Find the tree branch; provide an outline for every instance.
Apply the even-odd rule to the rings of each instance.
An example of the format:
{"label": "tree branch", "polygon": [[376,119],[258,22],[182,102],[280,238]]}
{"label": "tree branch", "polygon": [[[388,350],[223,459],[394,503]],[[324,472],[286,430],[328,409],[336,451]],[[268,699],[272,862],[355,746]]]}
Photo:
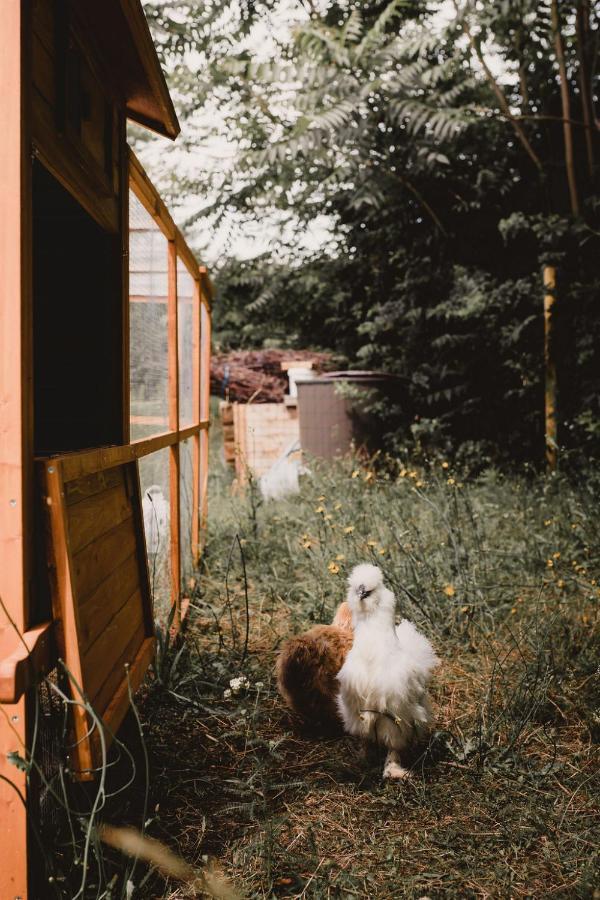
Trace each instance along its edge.
{"label": "tree branch", "polygon": [[480,47],[471,30],[465,15],[461,13],[457,0],[452,0],[458,18],[462,17],[462,28],[469,41],[470,45],[478,60],[505,116],[509,120],[518,139],[540,173],[544,169],[541,161],[516,117],[512,113],[506,95],[487,64]]}

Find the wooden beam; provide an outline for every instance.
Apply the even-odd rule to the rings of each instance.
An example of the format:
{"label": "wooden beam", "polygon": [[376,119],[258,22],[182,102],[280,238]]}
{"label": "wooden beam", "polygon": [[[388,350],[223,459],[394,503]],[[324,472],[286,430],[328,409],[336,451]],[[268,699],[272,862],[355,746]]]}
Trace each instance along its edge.
{"label": "wooden beam", "polygon": [[[0,608],[0,625],[11,627],[10,618],[20,633],[26,632],[29,619],[29,597],[30,549],[33,469],[32,435],[31,234],[31,186],[29,88],[31,77],[29,62],[29,43],[31,36],[29,5],[21,0],[6,0],[2,6],[2,24],[0,28],[0,95],[2,99],[2,139],[0,143],[0,596],[4,609]],[[2,836],[2,863],[0,867],[0,898],[26,897],[28,890],[28,836],[26,804],[27,775],[8,761],[11,751],[26,756],[28,727],[26,698],[21,698],[16,704],[0,705],[0,832]]]}
{"label": "wooden beam", "polygon": [[[211,343],[211,319],[208,305],[203,302],[200,309],[201,323],[200,387],[200,418],[202,422],[208,422],[210,415],[210,365]],[[208,430],[199,435],[200,495],[200,531],[201,543],[204,543],[206,534],[208,511],[208,479],[209,451]]]}
{"label": "wooden beam", "polygon": [[199,280],[198,271],[199,273],[198,263],[194,255],[187,244],[180,231],[176,228],[175,239],[178,253],[190,274],[194,280]]}
{"label": "wooden beam", "polygon": [[[127,164],[122,164],[120,168],[119,191],[119,202],[122,248],[121,277],[122,336],[122,442],[126,445],[130,440],[130,305],[128,301],[129,295],[129,177]],[[119,160],[122,160],[122,154],[126,153],[127,144],[126,135],[126,117],[119,112]]]}
{"label": "wooden beam", "polygon": [[[169,423],[172,431],[177,430],[179,426],[179,365],[178,342],[177,249],[176,241],[169,241],[168,250],[169,271],[168,276],[168,365]],[[174,625],[178,628],[180,621],[181,569],[180,561],[181,547],[180,504],[180,445],[178,441],[170,447],[170,546],[171,568],[172,600],[176,607]]]}
{"label": "wooden beam", "polygon": [[[78,637],[80,633],[78,607],[74,599],[74,585],[71,567],[71,554],[68,537],[69,533],[63,500],[64,488],[61,466],[53,461],[47,461],[44,467],[44,476],[50,537],[51,556],[49,560],[52,582],[53,617],[57,634],[57,644],[64,648],[64,661],[70,675],[81,689],[84,683],[80,657]],[[87,714],[82,705],[74,704],[71,711],[79,734],[85,734],[89,727]],[[80,769],[92,769],[92,760],[88,744],[77,748]],[[78,700],[77,689],[73,685],[73,697]]]}
{"label": "wooden beam", "polygon": [[199,272],[203,295],[203,300],[209,310],[214,298],[214,288],[206,267],[201,265],[199,268]]}
{"label": "wooden beam", "polygon": [[544,347],[545,369],[545,449],[548,468],[552,471],[556,469],[558,456],[557,409],[557,379],[553,329],[553,313],[556,300],[556,269],[552,266],[545,266],[543,272],[544,294]]}
{"label": "wooden beam", "polygon": [[168,210],[137,157],[129,146],[128,153],[130,186],[141,203],[154,220],[167,239],[174,240],[177,232],[176,226]]}
{"label": "wooden beam", "polygon": [[46,622],[20,635],[16,634],[12,626],[3,626],[0,630],[0,703],[16,703],[36,681],[39,676],[50,669],[56,659],[51,622]]}
{"label": "wooden beam", "polygon": [[[194,282],[194,298],[192,320],[192,381],[193,385],[192,408],[192,416],[194,421],[200,421],[201,417],[201,290],[199,281]],[[195,434],[192,445],[192,501],[191,546],[193,561],[196,566],[199,558],[200,532],[200,436]]]}
{"label": "wooden beam", "polygon": [[208,430],[209,422],[205,421],[196,425],[192,425],[178,431],[161,434],[141,439],[130,444],[69,453],[56,455],[53,459],[59,461],[62,467],[65,482],[87,475],[106,470],[130,461],[136,460],[194,436],[203,430]]}

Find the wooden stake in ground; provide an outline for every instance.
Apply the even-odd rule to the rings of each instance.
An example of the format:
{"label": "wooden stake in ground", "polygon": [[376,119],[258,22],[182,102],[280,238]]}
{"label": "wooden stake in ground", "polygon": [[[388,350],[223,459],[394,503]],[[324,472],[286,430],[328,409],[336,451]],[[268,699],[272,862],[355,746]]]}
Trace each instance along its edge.
{"label": "wooden stake in ground", "polygon": [[558,446],[557,439],[557,388],[556,365],[554,351],[553,328],[553,308],[556,301],[556,270],[554,266],[545,266],[543,272],[544,294],[544,347],[545,369],[545,437],[546,459],[549,470],[554,471],[557,465]]}

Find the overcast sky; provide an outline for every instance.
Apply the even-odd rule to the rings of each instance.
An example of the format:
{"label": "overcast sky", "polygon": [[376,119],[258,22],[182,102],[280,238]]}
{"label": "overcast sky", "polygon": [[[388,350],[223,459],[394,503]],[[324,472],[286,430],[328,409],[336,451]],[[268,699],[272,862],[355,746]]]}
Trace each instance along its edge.
{"label": "overcast sky", "polygon": [[[321,215],[307,228],[301,228],[293,221],[284,223],[280,215],[259,218],[250,226],[231,215],[224,226],[214,231],[207,226],[206,219],[185,230],[188,240],[207,265],[217,266],[227,257],[250,258],[266,251],[275,244],[292,242],[299,249],[310,253],[331,243],[333,220]],[[226,136],[224,109],[214,105],[201,111],[202,122],[195,122],[193,116],[187,123],[182,121],[182,136],[172,144],[164,138],[153,136],[149,142],[135,147],[143,164],[158,187],[174,172],[192,175],[207,170],[218,175],[229,173],[235,165],[236,145]],[[280,0],[269,14],[256,23],[244,44],[258,61],[267,61],[275,57],[277,42],[285,42],[294,27],[309,18],[307,12],[301,4],[292,0]],[[188,196],[170,209],[178,225],[182,227],[187,219],[214,198],[208,197]],[[442,0],[435,21],[440,30],[455,16],[452,0]],[[205,123],[210,123],[212,133],[198,141],[199,130],[206,133]],[[191,56],[188,61],[191,66],[200,65],[200,60]],[[184,145],[185,138],[193,143],[188,151]],[[244,48],[239,45],[232,53]],[[149,0],[158,4],[162,0]]]}

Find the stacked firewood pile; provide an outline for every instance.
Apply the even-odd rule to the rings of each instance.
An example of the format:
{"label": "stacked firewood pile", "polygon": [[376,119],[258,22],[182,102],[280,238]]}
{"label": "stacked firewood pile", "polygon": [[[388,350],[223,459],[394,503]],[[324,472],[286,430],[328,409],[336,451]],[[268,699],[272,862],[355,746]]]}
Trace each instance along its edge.
{"label": "stacked firewood pile", "polygon": [[242,402],[265,403],[282,402],[288,387],[287,373],[281,369],[281,363],[290,360],[312,361],[314,370],[318,373],[332,367],[331,354],[320,352],[269,349],[256,351],[237,351],[224,354],[216,354],[211,359],[211,393],[232,402]]}

